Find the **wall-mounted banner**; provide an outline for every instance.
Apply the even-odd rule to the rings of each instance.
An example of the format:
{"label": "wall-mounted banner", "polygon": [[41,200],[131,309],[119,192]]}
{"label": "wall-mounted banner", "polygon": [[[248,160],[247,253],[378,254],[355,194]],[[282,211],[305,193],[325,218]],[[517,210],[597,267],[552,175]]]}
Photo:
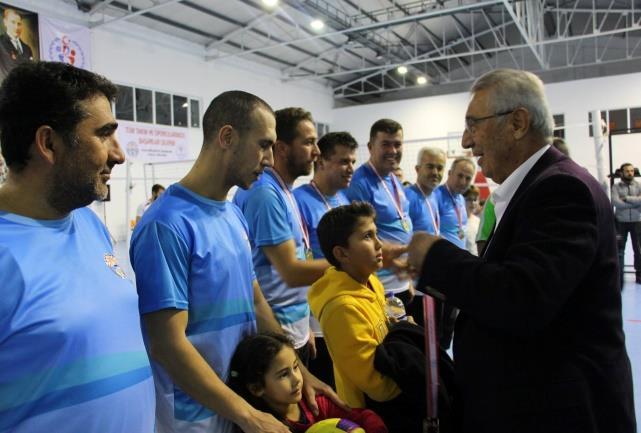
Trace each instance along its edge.
{"label": "wall-mounted banner", "polygon": [[128,158],[134,161],[146,163],[153,162],[180,161],[189,159],[188,129],[184,128],[162,126],[150,124],[125,121],[118,120],[118,135],[120,144],[125,151]]}
{"label": "wall-mounted banner", "polygon": [[91,35],[90,30],[86,27],[51,18],[42,16],[40,19],[40,48],[42,60],[61,62],[73,65],[73,66],[89,70],[91,69]]}
{"label": "wall-mounted banner", "polygon": [[33,12],[18,8],[2,3],[0,3],[0,15],[2,18],[0,30],[0,83],[4,79],[13,68],[19,64],[26,61],[32,61],[40,59],[39,47],[38,42],[39,38],[38,31],[38,15]]}

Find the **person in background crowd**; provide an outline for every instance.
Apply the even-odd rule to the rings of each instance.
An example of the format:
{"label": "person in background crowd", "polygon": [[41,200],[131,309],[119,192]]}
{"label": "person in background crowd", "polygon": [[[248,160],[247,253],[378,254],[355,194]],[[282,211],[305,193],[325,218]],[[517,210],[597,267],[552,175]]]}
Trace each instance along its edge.
{"label": "person in background crowd", "polygon": [[570,158],[570,154],[568,146],[566,142],[563,138],[559,137],[554,137],[552,141],[552,146],[554,147],[562,153]]}
{"label": "person in background crowd", "polygon": [[149,199],[139,205],[136,212],[136,218],[135,222],[137,225],[144,213],[149,207],[161,194],[165,192],[165,186],[158,184],[153,184],[151,191],[151,195]]}
{"label": "person in background crowd", "polygon": [[466,241],[465,249],[478,257],[478,250],[476,241],[480,223],[480,218],[477,216],[481,209],[479,204],[480,190],[472,184],[463,194],[465,200],[467,216]]}
{"label": "person in background crowd", "polygon": [[623,288],[624,264],[626,244],[629,233],[631,239],[634,256],[634,265],[636,276],[636,283],[641,285],[641,184],[634,179],[635,167],[630,163],[625,163],[620,166],[621,181],[613,186],[611,197],[615,210],[620,278],[621,288]]}

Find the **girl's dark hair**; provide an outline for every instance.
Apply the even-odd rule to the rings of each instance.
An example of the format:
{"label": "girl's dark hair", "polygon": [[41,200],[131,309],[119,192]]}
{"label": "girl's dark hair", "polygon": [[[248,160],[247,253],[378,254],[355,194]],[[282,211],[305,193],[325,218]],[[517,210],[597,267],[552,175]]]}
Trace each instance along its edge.
{"label": "girl's dark hair", "polygon": [[274,415],[277,419],[282,419],[281,415],[277,414],[267,405],[263,399],[254,395],[248,388],[252,385],[265,386],[264,377],[277,354],[285,347],[289,347],[294,350],[292,342],[284,335],[272,332],[266,332],[247,337],[239,343],[230,363],[230,372],[228,382],[230,388],[257,409]]}

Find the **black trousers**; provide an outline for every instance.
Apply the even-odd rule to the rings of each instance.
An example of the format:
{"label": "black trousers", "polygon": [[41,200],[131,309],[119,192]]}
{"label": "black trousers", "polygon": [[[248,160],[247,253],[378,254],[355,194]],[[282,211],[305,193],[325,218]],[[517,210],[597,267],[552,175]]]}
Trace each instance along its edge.
{"label": "black trousers", "polygon": [[641,278],[641,222],[622,222],[616,221],[616,225],[620,273],[621,284],[623,284],[625,250],[628,234],[630,235],[634,256],[634,267],[635,269],[637,282],[640,282]]}

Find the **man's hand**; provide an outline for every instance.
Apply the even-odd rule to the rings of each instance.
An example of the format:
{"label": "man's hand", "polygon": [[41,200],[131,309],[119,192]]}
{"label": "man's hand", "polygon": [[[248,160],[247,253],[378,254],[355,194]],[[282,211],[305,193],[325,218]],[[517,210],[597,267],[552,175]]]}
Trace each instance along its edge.
{"label": "man's hand", "polygon": [[252,410],[245,419],[237,423],[244,433],[290,433],[289,428],[270,414],[256,410],[252,408]]}
{"label": "man's hand", "polygon": [[405,262],[399,257],[407,252],[407,245],[394,244],[385,242],[382,243],[383,265],[384,268],[395,268],[399,266],[404,268]]}
{"label": "man's hand", "polygon": [[415,270],[420,270],[426,256],[433,244],[441,238],[429,234],[425,232],[416,232],[414,235],[408,247],[408,265]]}
{"label": "man's hand", "polygon": [[315,339],[315,336],[312,330],[310,330],[310,333],[308,341],[309,356],[311,360],[316,359],[317,355],[317,351]]}
{"label": "man's hand", "polygon": [[328,385],[321,381],[309,372],[305,367],[301,365],[301,372],[303,376],[303,394],[309,408],[315,416],[318,415],[319,411],[315,398],[316,394],[321,394],[326,396],[335,404],[344,410],[349,411],[351,410],[338,396],[334,390]]}

